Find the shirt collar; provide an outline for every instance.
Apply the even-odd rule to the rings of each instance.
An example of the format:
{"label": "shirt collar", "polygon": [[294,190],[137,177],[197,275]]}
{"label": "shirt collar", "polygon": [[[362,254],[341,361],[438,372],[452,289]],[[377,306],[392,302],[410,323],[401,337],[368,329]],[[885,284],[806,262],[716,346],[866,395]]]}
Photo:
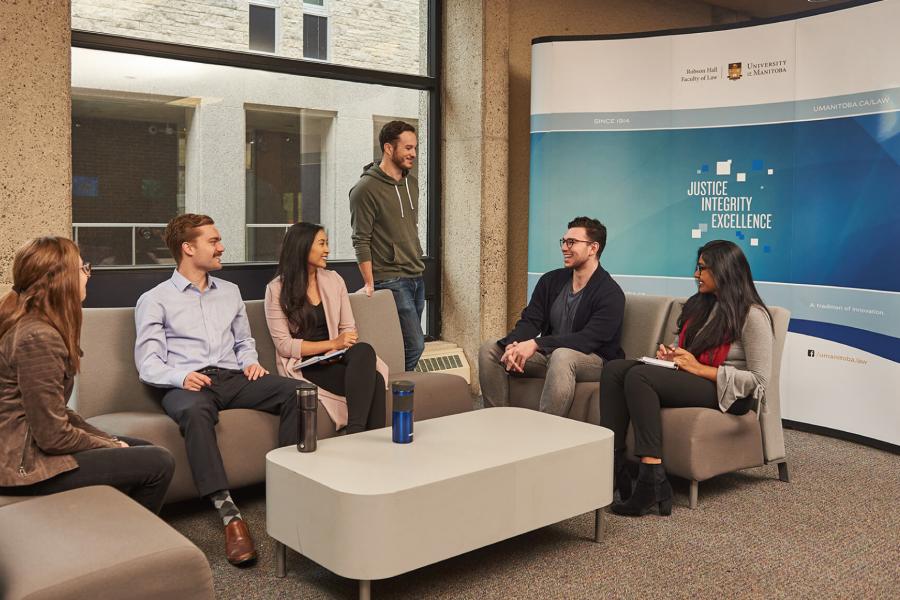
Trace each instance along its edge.
{"label": "shirt collar", "polygon": [[[170,280],[177,289],[182,292],[194,285],[176,269],[175,269]],[[208,282],[208,289],[217,289],[216,279],[207,274]]]}

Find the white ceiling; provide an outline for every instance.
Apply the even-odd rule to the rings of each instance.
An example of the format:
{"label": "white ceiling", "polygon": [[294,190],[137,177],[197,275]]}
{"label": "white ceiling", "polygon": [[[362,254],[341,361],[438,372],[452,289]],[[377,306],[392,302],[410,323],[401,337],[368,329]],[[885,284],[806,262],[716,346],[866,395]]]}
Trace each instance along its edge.
{"label": "white ceiling", "polygon": [[741,13],[753,18],[768,18],[804,12],[821,8],[850,3],[854,0],[819,0],[811,2],[807,0],[703,0],[708,4],[721,7]]}

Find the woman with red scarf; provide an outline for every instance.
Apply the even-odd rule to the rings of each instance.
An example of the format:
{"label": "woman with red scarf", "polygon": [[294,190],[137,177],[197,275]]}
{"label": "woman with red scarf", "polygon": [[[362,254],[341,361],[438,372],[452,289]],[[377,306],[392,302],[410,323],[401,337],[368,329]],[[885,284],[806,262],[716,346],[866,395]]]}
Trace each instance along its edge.
{"label": "woman with red scarf", "polygon": [[[615,488],[620,498],[610,508],[617,514],[639,517],[656,507],[661,515],[670,515],[673,493],[662,463],[662,433],[660,409],[674,407],[702,407],[738,415],[758,409],[771,373],[774,333],[771,316],[756,290],[748,261],[739,247],[730,241],[714,240],[699,249],[694,277],[699,291],[687,300],[678,321],[677,342],[670,346],[660,345],[656,358],[674,362],[676,370],[630,360],[615,360],[605,366],[600,384],[601,424],[615,433]],[[625,459],[625,435],[630,420],[636,436],[634,454],[640,458],[638,477],[633,487]]]}

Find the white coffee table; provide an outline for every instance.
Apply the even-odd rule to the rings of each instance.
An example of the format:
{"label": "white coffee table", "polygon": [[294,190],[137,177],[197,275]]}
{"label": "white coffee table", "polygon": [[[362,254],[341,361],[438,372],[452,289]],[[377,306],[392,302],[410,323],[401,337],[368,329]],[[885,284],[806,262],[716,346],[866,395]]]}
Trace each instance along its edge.
{"label": "white coffee table", "polygon": [[339,575],[360,581],[360,599],[371,597],[371,581],[395,576],[590,511],[595,511],[594,541],[600,541],[602,522],[600,509],[612,503],[613,432],[601,427],[521,408],[497,407],[417,422],[413,444],[392,444],[390,428],[320,441],[314,453],[300,453],[293,447],[278,448],[267,454],[266,493],[268,534],[276,540],[276,568],[278,577],[284,577],[285,545]]}

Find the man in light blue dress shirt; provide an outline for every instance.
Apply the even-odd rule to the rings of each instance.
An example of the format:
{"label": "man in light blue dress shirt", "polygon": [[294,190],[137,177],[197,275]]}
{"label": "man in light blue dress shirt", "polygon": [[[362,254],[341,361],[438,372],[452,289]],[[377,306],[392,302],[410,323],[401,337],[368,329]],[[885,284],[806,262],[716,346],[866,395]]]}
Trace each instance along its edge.
{"label": "man in light blue dress shirt", "polygon": [[235,408],[254,409],[280,415],[279,444],[283,446],[296,444],[298,435],[295,395],[296,381],[271,374],[260,365],[244,304],[237,285],[210,276],[209,272],[221,269],[221,256],[225,249],[212,219],[205,215],[185,214],[171,220],[166,229],[166,242],[178,265],[171,278],[142,295],[136,306],[135,315],[137,334],[134,359],[142,382],[169,390],[161,400],[166,413],[179,424],[196,487],[201,495],[209,497],[219,512],[225,526],[227,558],[232,564],[243,565],[255,560],[256,552],[248,530],[230,495],[228,481],[216,440],[215,428],[220,410]]}

